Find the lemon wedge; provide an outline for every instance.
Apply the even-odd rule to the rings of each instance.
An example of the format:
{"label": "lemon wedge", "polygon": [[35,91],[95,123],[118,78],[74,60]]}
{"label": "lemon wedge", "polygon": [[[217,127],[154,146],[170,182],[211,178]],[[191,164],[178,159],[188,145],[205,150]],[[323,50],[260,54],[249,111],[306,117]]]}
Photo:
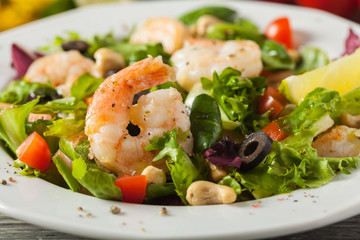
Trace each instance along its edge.
{"label": "lemon wedge", "polygon": [[350,55],[347,55],[332,62],[325,66],[305,73],[300,75],[294,75],[284,79],[279,87],[280,92],[287,97],[287,99],[296,104],[300,103],[308,93],[318,87],[322,87],[327,89],[336,90],[341,95],[355,88],[360,86],[360,48]]}

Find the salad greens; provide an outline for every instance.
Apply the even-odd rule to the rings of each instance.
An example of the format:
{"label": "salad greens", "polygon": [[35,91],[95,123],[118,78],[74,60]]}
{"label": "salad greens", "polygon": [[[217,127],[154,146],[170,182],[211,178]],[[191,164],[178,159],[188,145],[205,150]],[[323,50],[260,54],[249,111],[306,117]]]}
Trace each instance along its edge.
{"label": "salad greens", "polygon": [[[83,156],[88,155],[89,151],[90,144],[87,140],[80,143],[81,145],[85,145],[87,147],[80,146],[76,149],[72,149],[71,143],[67,142],[64,138],[61,138],[59,146],[61,151],[69,157],[72,161],[72,176],[68,172],[66,176],[69,176],[68,181],[66,181],[76,186],[75,181],[76,180],[83,186],[92,194],[97,197],[105,199],[109,199],[120,200],[122,199],[121,191],[114,183],[116,176],[112,174],[105,172],[99,168],[95,162],[88,159],[87,156],[84,160]],[[81,151],[81,154],[80,154],[75,150]],[[63,161],[60,158],[59,161]]]}
{"label": "salad greens", "polygon": [[1,112],[0,117],[0,139],[4,141],[6,145],[12,152],[12,153],[16,154],[16,150],[20,145],[27,137],[25,125],[27,119],[32,109],[39,100],[34,100],[23,105],[13,108],[6,109]]}
{"label": "salad greens", "polygon": [[275,42],[271,40],[265,40],[262,45],[261,49],[262,53],[262,60],[264,64],[264,70],[270,71],[273,70],[285,70],[283,69],[293,70],[295,67],[295,63],[291,57],[289,55],[286,50],[282,45]]}
{"label": "salad greens", "polygon": [[181,141],[185,141],[188,135],[180,130],[175,129],[172,131],[168,131],[164,133],[163,137],[155,137],[151,140],[149,145],[144,148],[148,151],[155,150],[160,150],[159,154],[152,161],[157,161],[161,159],[168,158],[167,165],[170,171],[171,175],[175,188],[175,190],[183,202],[187,204],[186,197],[186,191],[191,183],[197,180],[200,180],[204,178],[203,172],[206,172],[207,166],[202,158],[195,158],[196,164],[194,163],[182,148],[178,145],[178,139]]}
{"label": "salad greens", "polygon": [[54,87],[50,84],[34,83],[28,82],[24,80],[19,81],[15,81],[10,83],[4,90],[0,92],[0,102],[6,103],[17,104],[23,104],[27,102],[31,98],[35,98],[40,95],[40,102],[45,102],[51,99],[55,99],[60,97]]}
{"label": "salad greens", "polygon": [[331,158],[319,157],[316,150],[311,145],[315,134],[318,130],[315,123],[326,113],[330,115],[334,119],[339,116],[341,105],[341,99],[339,95],[336,91],[318,88],[307,95],[303,102],[291,113],[287,117],[283,122],[289,124],[292,134],[287,138],[280,142],[274,141],[272,149],[269,155],[265,158],[264,162],[254,169],[248,172],[241,174],[241,184],[251,191],[256,198],[260,198],[276,194],[286,193],[299,188],[309,188],[318,187],[331,181],[336,172],[340,171],[344,173],[349,173],[346,167],[351,167],[355,168],[357,163],[360,159],[359,157],[335,158]]}
{"label": "salad greens", "polygon": [[297,66],[296,67],[296,73],[298,74],[312,70],[327,65],[330,61],[325,52],[315,47],[311,46],[307,46],[302,49],[300,53],[301,55],[301,60]]}
{"label": "salad greens", "polygon": [[[266,79],[261,77],[245,78],[241,76],[241,72],[232,68],[226,68],[218,75],[215,71],[212,80],[206,78],[202,78],[201,81],[204,89],[210,92],[209,94],[214,97],[221,110],[222,115],[221,117],[223,121],[229,121],[229,120],[238,124],[237,129],[241,132],[245,134],[261,129],[269,122],[268,116],[257,114],[257,107],[259,98],[263,95],[266,87]],[[234,123],[230,126],[233,127]]]}
{"label": "salad greens", "polygon": [[191,129],[192,134],[194,138],[194,153],[201,153],[208,149],[215,143],[221,139],[222,133],[222,124],[220,115],[220,111],[215,100],[210,95],[203,94],[196,97],[192,105],[190,117]]}
{"label": "salad greens", "polygon": [[[356,168],[360,160],[359,156],[338,158],[320,157],[312,144],[322,128],[322,119],[326,118],[332,124],[338,125],[342,114],[360,115],[360,87],[340,96],[337,91],[320,88],[311,91],[295,109],[284,113],[274,121],[290,136],[282,140],[272,142],[271,151],[260,164],[248,171],[241,171],[240,167],[243,160],[239,157],[240,145],[243,139],[253,132],[260,131],[272,121],[270,115],[271,109],[263,114],[259,114],[258,108],[260,100],[269,86],[265,77],[260,76],[248,78],[243,76],[241,71],[228,67],[220,71],[214,71],[211,79],[202,77],[196,93],[188,93],[175,82],[168,82],[147,90],[144,93],[172,87],[179,91],[189,108],[190,131],[183,131],[176,127],[152,138],[144,149],[157,155],[152,162],[165,161],[168,180],[164,185],[147,183],[144,203],[154,203],[159,199],[174,196],[179,197],[184,204],[188,205],[187,190],[192,183],[199,180],[208,180],[232,188],[236,194],[239,201],[285,193],[301,188],[309,188],[318,187],[331,181],[338,172],[349,174],[349,168]],[[21,174],[32,177],[38,177],[68,189],[106,199],[120,200],[125,199],[125,193],[115,182],[121,177],[107,171],[92,158],[90,143],[85,134],[85,119],[87,112],[89,99],[105,79],[85,73],[76,80],[70,90],[70,96],[63,97],[50,82],[46,84],[28,82],[26,78],[11,82],[0,94],[0,101],[5,106],[0,115],[0,139],[13,157],[17,158],[16,150],[35,131],[45,140],[51,152],[52,160],[49,168],[43,173],[18,159],[14,161],[14,166],[21,170]],[[245,39],[254,41],[259,45],[264,70],[270,72],[289,70],[296,75],[328,64],[329,60],[325,53],[316,47],[304,47],[299,52],[299,60],[290,56],[289,51],[282,44],[268,39],[251,20],[240,17],[234,9],[218,6],[208,6],[182,15],[179,20],[187,26],[193,26],[201,16],[210,15],[222,21],[209,26],[204,37],[210,39],[231,40]],[[65,37],[57,36],[51,44],[40,49],[46,53],[62,51],[62,44],[75,40],[87,42],[88,47],[83,55],[91,59],[99,48],[106,47],[121,54],[125,58],[126,66],[150,56],[161,56],[164,62],[171,65],[170,54],[166,53],[161,43],[132,44],[129,37],[119,40],[111,33],[100,35],[85,39],[75,32],[68,32]],[[193,152],[188,154],[181,145],[189,139],[193,140]],[[225,173],[216,181],[212,175],[212,168]],[[28,117],[34,114],[49,115],[47,119],[37,118],[33,121]]]}
{"label": "salad greens", "polygon": [[185,14],[180,17],[179,18],[180,21],[189,26],[195,24],[199,18],[205,15],[210,15],[227,22],[232,22],[237,19],[237,12],[234,10],[226,7],[220,6],[210,6],[206,7],[203,7]]}

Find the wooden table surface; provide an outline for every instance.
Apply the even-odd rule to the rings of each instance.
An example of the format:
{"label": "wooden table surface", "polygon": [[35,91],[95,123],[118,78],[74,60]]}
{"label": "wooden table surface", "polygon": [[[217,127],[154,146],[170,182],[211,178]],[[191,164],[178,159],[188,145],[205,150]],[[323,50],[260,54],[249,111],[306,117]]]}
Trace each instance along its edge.
{"label": "wooden table surface", "polygon": [[[81,239],[87,239],[80,237],[58,232],[51,230],[46,229],[26,223],[22,221],[12,218],[0,213],[0,239],[9,240],[20,239],[18,240],[27,239],[35,239],[39,240],[54,239],[70,240]],[[351,240],[360,239],[360,215],[335,224],[318,229],[302,233],[299,233],[287,236],[281,237],[275,239],[282,240],[309,240],[313,239],[320,240],[324,239],[329,240]]]}

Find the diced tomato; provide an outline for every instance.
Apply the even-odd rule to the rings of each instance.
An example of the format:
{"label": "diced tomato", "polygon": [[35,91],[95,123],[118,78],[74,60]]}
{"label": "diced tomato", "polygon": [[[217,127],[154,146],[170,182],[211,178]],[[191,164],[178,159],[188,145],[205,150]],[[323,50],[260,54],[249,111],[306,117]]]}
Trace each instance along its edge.
{"label": "diced tomato", "polygon": [[266,133],[272,140],[277,141],[281,141],[287,137],[288,137],[290,133],[286,132],[283,132],[277,123],[273,121],[274,122],[271,122],[261,130]]}
{"label": "diced tomato", "polygon": [[265,31],[265,33],[266,37],[272,40],[282,44],[287,48],[290,49],[293,47],[292,32],[292,28],[291,30],[289,19],[286,17],[283,17],[276,19],[268,25]]}
{"label": "diced tomato", "polygon": [[36,132],[34,132],[27,137],[21,145],[17,148],[16,153],[20,161],[21,161],[30,166],[43,172],[49,168],[51,161],[51,153],[48,145],[44,139]]}
{"label": "diced tomato", "polygon": [[136,203],[142,203],[145,197],[146,193],[146,189],[147,185],[146,180],[146,176],[144,175],[137,175],[131,176],[125,175],[127,176],[121,176],[116,178],[115,183],[116,186],[120,187],[120,188],[122,192],[122,198],[123,202]]}
{"label": "diced tomato", "polygon": [[285,97],[277,90],[275,88],[269,87],[261,98],[259,102],[258,109],[258,113],[262,114],[270,110],[271,110],[270,116],[269,116],[272,120],[278,117],[281,112],[285,107],[287,103],[287,101]]}

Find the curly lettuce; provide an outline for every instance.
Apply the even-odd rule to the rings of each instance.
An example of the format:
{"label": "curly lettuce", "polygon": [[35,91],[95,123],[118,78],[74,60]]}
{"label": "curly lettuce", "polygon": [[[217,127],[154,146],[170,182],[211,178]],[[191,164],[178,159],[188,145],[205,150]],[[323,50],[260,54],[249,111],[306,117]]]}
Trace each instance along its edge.
{"label": "curly lettuce", "polygon": [[197,180],[206,179],[204,175],[206,172],[207,166],[202,158],[196,157],[194,163],[178,143],[178,140],[183,141],[187,139],[187,134],[180,130],[174,129],[174,130],[165,132],[162,137],[155,137],[151,140],[149,145],[144,148],[148,151],[157,150],[161,150],[153,160],[153,161],[157,161],[161,159],[167,159],[166,164],[170,171],[171,177],[173,181],[175,188],[176,192],[183,202],[184,204],[188,204],[186,200],[186,191],[191,183]]}
{"label": "curly lettuce", "polygon": [[227,124],[234,128],[238,128],[244,135],[262,129],[269,121],[267,116],[258,114],[257,109],[258,101],[263,94],[266,88],[266,79],[262,77],[246,78],[241,75],[241,72],[235,69],[228,67],[219,74],[214,72],[212,80],[202,77],[201,82],[204,89],[210,92],[210,94],[216,101],[220,109],[222,121],[225,122],[234,122],[237,124]]}
{"label": "curly lettuce", "polygon": [[319,157],[316,150],[311,146],[313,139],[320,127],[315,123],[324,115],[327,114],[334,119],[338,117],[341,112],[341,98],[336,91],[321,88],[317,88],[307,95],[303,102],[290,114],[286,118],[284,122],[291,133],[289,137],[280,142],[274,141],[271,152],[259,166],[247,172],[242,173],[240,182],[244,186],[257,198],[265,197],[276,194],[287,193],[299,188],[312,188],[321,186],[331,181],[337,172],[349,173],[348,168],[356,168],[359,161],[360,157],[329,158],[325,157]]}

